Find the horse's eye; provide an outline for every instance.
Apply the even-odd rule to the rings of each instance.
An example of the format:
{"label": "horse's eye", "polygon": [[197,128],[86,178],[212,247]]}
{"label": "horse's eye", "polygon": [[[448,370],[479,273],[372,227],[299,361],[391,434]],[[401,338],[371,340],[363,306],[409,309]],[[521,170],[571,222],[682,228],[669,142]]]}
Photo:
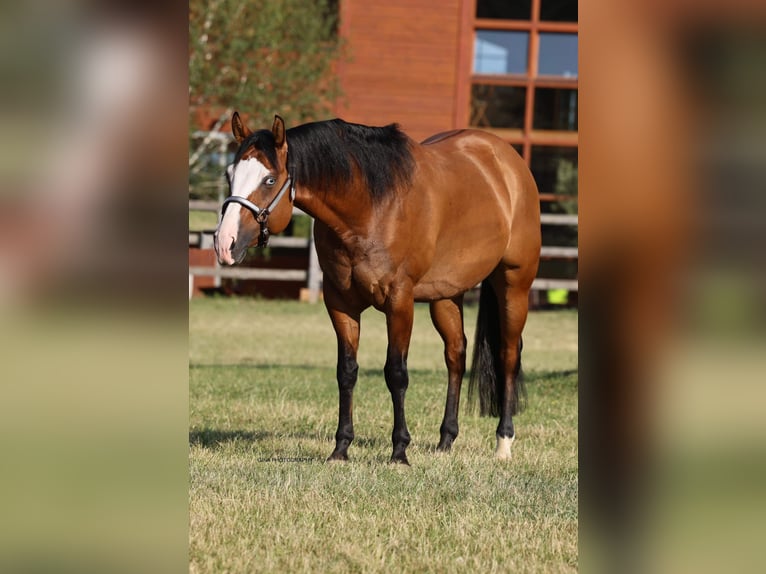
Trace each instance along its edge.
{"label": "horse's eye", "polygon": [[273,186],[276,182],[276,179],[273,177],[268,177],[264,179],[264,183],[269,186]]}

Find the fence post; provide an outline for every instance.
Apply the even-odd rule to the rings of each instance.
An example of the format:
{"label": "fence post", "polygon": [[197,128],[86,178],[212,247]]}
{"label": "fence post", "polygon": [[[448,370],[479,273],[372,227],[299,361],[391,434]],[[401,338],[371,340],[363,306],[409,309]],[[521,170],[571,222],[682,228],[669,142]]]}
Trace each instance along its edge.
{"label": "fence post", "polygon": [[[226,171],[228,156],[228,140],[224,137],[219,139],[219,165],[221,169],[221,175],[218,188],[218,205],[221,205],[226,195],[226,184],[223,175]],[[222,281],[220,276],[216,275],[214,279],[214,288],[221,288]],[[216,256],[215,266],[216,268],[220,267]]]}
{"label": "fence post", "polygon": [[312,217],[311,222],[311,227],[309,239],[309,259],[308,278],[309,300],[310,303],[315,303],[318,301],[321,281],[321,269],[319,265],[314,238],[314,220]]}

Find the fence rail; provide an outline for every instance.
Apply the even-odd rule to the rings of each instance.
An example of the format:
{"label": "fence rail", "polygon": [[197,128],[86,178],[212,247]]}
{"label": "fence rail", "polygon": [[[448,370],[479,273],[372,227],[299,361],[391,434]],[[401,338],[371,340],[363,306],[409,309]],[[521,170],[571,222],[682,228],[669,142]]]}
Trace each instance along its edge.
{"label": "fence rail", "polygon": [[540,254],[541,258],[557,258],[574,259],[578,257],[578,247],[549,246],[542,246]]}
{"label": "fence rail", "polygon": [[[213,267],[201,266],[189,266],[190,292],[190,299],[193,291],[194,276],[215,277],[217,282],[223,279],[289,281],[307,282],[310,301],[314,302],[318,299],[321,288],[322,275],[313,243],[313,232],[311,238],[289,237],[272,237],[269,241],[269,247],[296,249],[309,249],[309,264],[307,269],[269,269],[234,267],[221,267],[216,263]],[[536,278],[531,289],[541,291],[553,289],[565,289],[569,291],[578,291],[578,281],[574,279],[558,279]],[[578,259],[578,247],[550,246],[542,246],[541,251],[541,258]],[[202,249],[211,249],[213,245],[213,230],[189,231],[189,246]],[[541,217],[541,225],[549,225],[578,226],[578,215],[543,213]],[[189,200],[189,211],[205,211],[218,212],[219,202],[206,200]],[[294,208],[294,214],[304,214],[301,210]]]}
{"label": "fence rail", "polygon": [[[578,225],[578,216],[573,214],[562,214],[542,213],[540,217],[542,225],[557,225],[574,226]],[[218,212],[220,208],[220,202],[212,200],[189,200],[189,211],[195,211]],[[294,207],[293,214],[305,214],[299,209]]]}
{"label": "fence rail", "polygon": [[557,225],[574,226],[578,225],[578,216],[573,214],[560,214],[542,213],[540,217],[542,225]]}
{"label": "fence rail", "polygon": [[207,211],[218,212],[220,206],[220,202],[209,200],[189,200],[189,211]]}
{"label": "fence rail", "polygon": [[249,280],[267,280],[290,281],[306,281],[309,273],[305,270],[269,269],[241,267],[221,267],[189,266],[189,274],[193,276],[209,276],[221,278],[225,278]]}

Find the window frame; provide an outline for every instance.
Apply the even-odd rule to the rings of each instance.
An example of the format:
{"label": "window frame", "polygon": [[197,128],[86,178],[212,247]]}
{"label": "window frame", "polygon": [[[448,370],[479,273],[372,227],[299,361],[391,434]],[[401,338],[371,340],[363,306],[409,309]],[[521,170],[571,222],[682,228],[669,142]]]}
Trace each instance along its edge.
{"label": "window frame", "polygon": [[[526,88],[526,97],[522,129],[480,128],[497,134],[511,144],[521,146],[523,159],[530,165],[533,146],[578,147],[578,131],[566,131],[533,129],[534,118],[535,90],[539,88],[568,89],[578,90],[579,76],[572,78],[552,76],[542,76],[538,73],[540,33],[559,33],[578,34],[579,22],[564,22],[544,21],[540,19],[541,0],[532,0],[531,20],[511,20],[476,18],[477,0],[464,0],[462,7],[462,17],[459,65],[459,90],[456,109],[456,127],[463,127],[469,124],[471,117],[471,95],[474,84],[486,84]],[[479,30],[528,32],[529,37],[527,74],[477,74],[473,72],[475,35]],[[548,193],[541,193],[541,200],[553,200]]]}

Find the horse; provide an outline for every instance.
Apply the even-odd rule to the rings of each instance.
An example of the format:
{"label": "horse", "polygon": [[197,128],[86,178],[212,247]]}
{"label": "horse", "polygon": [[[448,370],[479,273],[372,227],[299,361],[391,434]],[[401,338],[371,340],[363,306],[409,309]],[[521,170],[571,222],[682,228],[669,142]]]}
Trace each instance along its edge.
{"label": "horse", "polygon": [[541,239],[539,198],[535,181],[522,157],[504,140],[480,130],[460,129],[437,134],[417,144],[395,124],[375,128],[338,119],[308,123],[286,129],[284,119],[276,115],[271,129],[250,130],[235,111],[231,122],[233,135],[240,147],[227,171],[231,194],[223,203],[213,245],[221,265],[241,263],[249,247],[267,245],[270,234],[282,232],[290,222],[294,205],[314,218],[314,239],[323,277],[323,299],[337,338],[337,381],[339,392],[339,413],[334,449],[327,461],[348,461],[348,449],[354,438],[352,407],[358,368],[357,358],[361,313],[370,306],[385,314],[388,343],[383,375],[393,403],[392,462],[409,465],[406,450],[411,440],[405,417],[405,396],[409,382],[407,364],[415,302],[429,302],[432,322],[443,340],[448,374],[447,397],[437,450],[449,452],[458,434],[458,412],[467,348],[463,320],[463,294],[480,284],[479,307],[468,400],[478,391],[481,415],[500,417],[496,432],[495,458],[509,459],[515,431],[512,418],[526,402],[521,373],[521,337],[528,313],[528,296],[539,262]]}

